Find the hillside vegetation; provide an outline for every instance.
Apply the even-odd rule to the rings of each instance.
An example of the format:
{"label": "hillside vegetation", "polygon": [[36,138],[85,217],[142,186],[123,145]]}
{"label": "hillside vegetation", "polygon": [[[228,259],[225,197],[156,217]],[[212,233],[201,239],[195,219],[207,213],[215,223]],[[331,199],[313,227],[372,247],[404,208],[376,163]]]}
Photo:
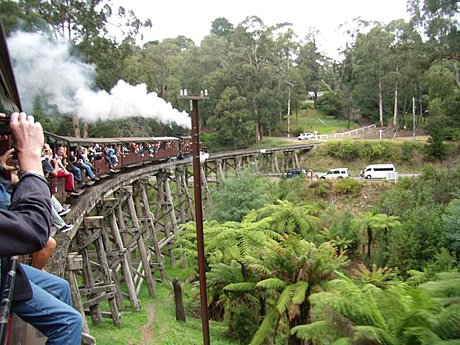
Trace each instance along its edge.
{"label": "hillside vegetation", "polygon": [[[211,336],[212,344],[300,344],[300,339],[315,339],[315,344],[328,344],[336,337],[348,336],[335,322],[327,325],[324,310],[331,310],[351,326],[355,335],[379,343],[380,336],[395,337],[394,344],[413,344],[416,338],[456,341],[460,338],[458,304],[445,305],[434,299],[434,292],[455,300],[460,299],[458,267],[460,252],[458,221],[460,210],[459,143],[448,143],[445,147],[445,160],[434,159],[425,140],[375,140],[368,132],[366,139],[331,140],[319,143],[315,150],[300,157],[302,166],[321,172],[333,167],[348,167],[355,176],[365,165],[377,162],[393,162],[400,173],[421,173],[419,178],[400,178],[398,182],[346,179],[338,181],[298,178],[267,180],[247,171],[237,178],[229,178],[213,193],[214,209],[208,211],[204,228],[206,253]],[[194,345],[202,342],[196,267],[196,242],[194,224],[184,226],[176,251],[188,263],[185,268],[168,268],[169,278],[177,277],[183,284],[187,318],[186,324],[174,320],[174,301],[170,284],[160,284],[158,298],[152,301],[145,292],[141,296],[143,310],[138,314],[126,311],[123,319],[126,326],[120,331],[108,323],[91,329],[99,344],[141,344],[164,345],[175,344]],[[416,318],[408,323],[423,328],[423,336],[413,334],[408,343],[397,337],[399,333],[376,324],[364,325],[373,329],[372,335],[360,328],[360,319],[353,310],[362,307],[369,312],[373,309],[367,303],[376,304],[379,315],[366,315],[371,319],[376,317],[396,325],[404,333],[411,332],[404,320],[421,313],[434,322],[432,330],[424,321]],[[265,138],[260,147],[289,145],[298,139],[278,138]],[[389,305],[411,302],[413,306],[397,315],[390,312]],[[326,130],[320,120],[312,129],[320,131]],[[353,290],[352,303],[345,308],[341,303],[349,299]],[[320,325],[327,327],[320,331],[309,330]],[[308,310],[309,318],[302,318],[302,310]],[[344,127],[335,127],[334,131],[343,131]],[[307,277],[303,275],[306,270],[312,270]],[[338,304],[329,304],[336,299]]]}

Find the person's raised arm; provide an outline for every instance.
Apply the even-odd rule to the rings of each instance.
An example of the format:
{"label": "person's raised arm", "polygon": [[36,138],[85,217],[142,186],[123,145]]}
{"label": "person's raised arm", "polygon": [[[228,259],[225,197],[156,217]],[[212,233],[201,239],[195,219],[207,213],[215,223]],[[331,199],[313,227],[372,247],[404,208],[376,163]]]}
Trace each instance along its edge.
{"label": "person's raised arm", "polygon": [[10,124],[14,139],[14,145],[18,156],[20,171],[24,172],[28,171],[32,171],[43,176],[41,160],[41,154],[44,143],[44,136],[42,127],[40,123],[35,123],[33,116],[22,113],[13,113],[11,116]]}
{"label": "person's raised arm", "polygon": [[44,247],[49,236],[49,231],[51,224],[51,196],[48,184],[43,175],[41,160],[41,152],[44,141],[43,131],[40,123],[35,123],[33,116],[28,116],[24,113],[12,113],[10,123],[15,149],[18,155],[20,171],[20,179],[11,197],[11,204],[9,210],[0,210],[0,243],[5,244],[0,246],[0,256],[8,256],[18,254],[25,254],[34,252]]}

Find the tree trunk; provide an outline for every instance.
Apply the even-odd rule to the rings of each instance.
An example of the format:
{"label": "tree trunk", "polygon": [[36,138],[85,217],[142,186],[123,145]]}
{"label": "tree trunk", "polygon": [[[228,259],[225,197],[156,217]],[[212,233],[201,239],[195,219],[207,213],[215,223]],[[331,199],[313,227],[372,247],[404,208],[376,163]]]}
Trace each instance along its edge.
{"label": "tree trunk", "polygon": [[256,100],[254,95],[253,99],[252,100],[254,117],[256,129],[256,142],[258,143],[262,141],[262,130],[260,122],[258,115],[258,108]]}
{"label": "tree trunk", "polygon": [[290,137],[291,129],[291,93],[289,88],[288,93],[288,97],[287,114],[287,125],[288,123],[287,134],[288,138]]}
{"label": "tree trunk", "polygon": [[[310,323],[310,316],[311,306],[308,300],[311,290],[309,286],[305,295],[305,299],[303,303],[299,306],[300,314],[295,318],[289,321],[289,330],[296,326],[301,325],[306,325]],[[289,334],[287,345],[309,345],[313,344],[311,340],[306,340],[300,339],[295,335]]]}
{"label": "tree trunk", "polygon": [[394,111],[393,126],[396,128],[398,124],[397,118],[398,114],[398,83],[396,82],[395,90],[394,107]]}
{"label": "tree trunk", "polygon": [[176,310],[176,320],[179,321],[186,321],[185,317],[185,313],[183,304],[182,291],[181,285],[178,280],[175,277],[172,282],[173,287],[174,291],[175,302]]}
{"label": "tree trunk", "polygon": [[367,257],[368,264],[370,263],[371,255],[371,248],[373,240],[373,233],[371,228],[369,226],[367,229],[368,245],[366,257]]}
{"label": "tree trunk", "polygon": [[72,135],[77,138],[80,138],[80,129],[79,120],[77,116],[76,115],[72,115],[72,126],[73,130]]}
{"label": "tree trunk", "polygon": [[88,128],[89,126],[87,120],[83,120],[82,137],[84,138],[88,138]]}
{"label": "tree trunk", "polygon": [[383,119],[383,85],[382,78],[380,78],[379,81],[379,113],[380,123],[380,127],[382,127],[384,126]]}

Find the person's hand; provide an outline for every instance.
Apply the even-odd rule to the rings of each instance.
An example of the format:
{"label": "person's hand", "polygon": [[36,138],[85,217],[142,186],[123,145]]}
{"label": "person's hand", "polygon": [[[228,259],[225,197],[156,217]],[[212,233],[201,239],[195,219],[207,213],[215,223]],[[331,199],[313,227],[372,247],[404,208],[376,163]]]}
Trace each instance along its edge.
{"label": "person's hand", "polygon": [[42,171],[41,158],[41,154],[44,143],[44,136],[42,127],[40,123],[34,121],[34,117],[23,112],[19,113],[16,112],[11,115],[10,125],[14,141],[14,146],[18,155],[21,171],[31,170],[38,171]]}
{"label": "person's hand", "polygon": [[0,156],[0,166],[2,166],[6,171],[10,171],[15,170],[18,168],[13,165],[9,165],[12,163],[14,148],[10,148],[12,149],[7,150],[4,154]]}
{"label": "person's hand", "polygon": [[[0,141],[4,141],[9,139],[9,136],[7,135],[0,135]],[[6,114],[2,113],[0,113],[0,117],[6,117]]]}

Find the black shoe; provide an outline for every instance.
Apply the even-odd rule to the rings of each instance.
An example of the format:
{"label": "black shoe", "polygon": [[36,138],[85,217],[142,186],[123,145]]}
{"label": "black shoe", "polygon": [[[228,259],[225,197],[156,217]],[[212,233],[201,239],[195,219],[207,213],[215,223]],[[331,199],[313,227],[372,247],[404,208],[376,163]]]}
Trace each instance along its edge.
{"label": "black shoe", "polygon": [[68,224],[65,225],[58,230],[63,233],[71,231],[73,229],[73,225],[66,225]]}
{"label": "black shoe", "polygon": [[70,209],[68,208],[63,208],[59,213],[58,211],[59,216],[63,216],[70,212]]}

